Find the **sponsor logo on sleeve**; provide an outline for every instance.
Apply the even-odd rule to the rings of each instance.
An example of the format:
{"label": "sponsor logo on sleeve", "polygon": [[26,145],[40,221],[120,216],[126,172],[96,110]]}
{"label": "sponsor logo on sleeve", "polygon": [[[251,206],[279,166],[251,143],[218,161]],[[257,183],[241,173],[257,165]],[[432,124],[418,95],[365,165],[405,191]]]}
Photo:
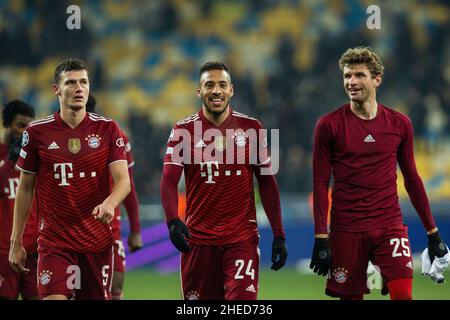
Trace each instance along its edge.
{"label": "sponsor logo on sleeve", "polygon": [[122,138],[118,138],[116,141],[116,145],[119,147],[125,147],[124,139]]}
{"label": "sponsor logo on sleeve", "polygon": [[25,159],[27,156],[27,152],[22,149],[21,150],[19,154],[21,158]]}

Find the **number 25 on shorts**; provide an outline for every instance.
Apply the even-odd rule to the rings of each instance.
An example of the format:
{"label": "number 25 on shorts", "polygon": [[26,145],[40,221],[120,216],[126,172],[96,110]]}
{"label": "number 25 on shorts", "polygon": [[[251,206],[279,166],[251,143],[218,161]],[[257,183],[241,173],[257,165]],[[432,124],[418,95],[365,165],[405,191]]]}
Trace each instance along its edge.
{"label": "number 25 on shorts", "polygon": [[[390,245],[394,245],[393,251],[392,253],[392,257],[401,257],[402,255],[408,257],[410,257],[411,256],[410,251],[410,249],[408,245],[409,240],[406,238],[393,238],[391,239],[390,240]],[[400,253],[399,251],[400,243],[403,249]]]}

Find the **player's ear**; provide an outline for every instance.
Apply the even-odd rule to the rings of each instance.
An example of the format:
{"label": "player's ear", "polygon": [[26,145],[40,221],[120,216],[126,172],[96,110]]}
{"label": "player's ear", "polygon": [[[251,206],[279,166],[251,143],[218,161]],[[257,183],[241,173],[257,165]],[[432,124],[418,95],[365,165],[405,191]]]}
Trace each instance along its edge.
{"label": "player's ear", "polygon": [[59,96],[60,92],[59,87],[59,85],[55,84],[53,84],[53,89],[55,96]]}
{"label": "player's ear", "polygon": [[381,85],[382,81],[382,78],[380,74],[376,75],[374,79],[375,81],[376,88],[377,88]]}
{"label": "player's ear", "polygon": [[234,93],[234,88],[233,84],[230,84],[230,98],[233,97]]}
{"label": "player's ear", "polygon": [[196,90],[196,93],[199,98],[201,98],[201,90],[199,86],[198,86]]}

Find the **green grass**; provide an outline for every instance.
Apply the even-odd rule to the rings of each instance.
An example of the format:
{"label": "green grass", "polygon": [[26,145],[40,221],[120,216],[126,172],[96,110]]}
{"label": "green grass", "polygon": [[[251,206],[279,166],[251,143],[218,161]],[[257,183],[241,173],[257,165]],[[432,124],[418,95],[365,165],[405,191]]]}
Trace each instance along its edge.
{"label": "green grass", "polygon": [[[260,288],[258,298],[262,300],[280,299],[287,300],[321,300],[332,299],[324,294],[325,278],[310,274],[306,275],[298,272],[293,269],[286,268],[276,272],[266,269],[261,269],[259,284]],[[126,273],[124,296],[125,299],[154,300],[176,300],[181,299],[180,276],[178,272],[165,275],[160,274],[150,269],[141,269]],[[450,272],[447,271],[445,275],[448,283],[436,285],[430,279],[423,276],[419,273],[415,274],[413,285],[413,295],[414,299],[423,299],[450,300]],[[364,299],[371,300],[389,300],[388,296],[382,296],[379,290],[372,290],[371,295],[365,295]]]}

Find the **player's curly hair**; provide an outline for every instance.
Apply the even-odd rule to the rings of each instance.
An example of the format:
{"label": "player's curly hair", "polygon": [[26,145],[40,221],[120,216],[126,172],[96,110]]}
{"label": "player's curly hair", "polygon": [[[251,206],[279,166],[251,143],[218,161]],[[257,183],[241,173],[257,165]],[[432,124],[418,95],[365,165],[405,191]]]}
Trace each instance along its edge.
{"label": "player's curly hair", "polygon": [[21,100],[16,99],[8,102],[4,104],[4,107],[2,111],[2,123],[4,128],[9,128],[14,120],[15,116],[19,114],[33,118],[35,117],[35,112],[33,107],[27,103]]}
{"label": "player's curly hair", "polygon": [[202,74],[205,72],[212,70],[223,70],[227,72],[231,79],[230,69],[225,63],[217,61],[212,61],[214,62],[207,62],[200,67],[199,70],[199,78],[201,78]]}
{"label": "player's curly hair", "polygon": [[339,65],[341,72],[346,65],[361,64],[365,64],[371,73],[372,77],[379,75],[383,78],[384,72],[384,67],[381,60],[378,55],[374,52],[372,48],[368,47],[360,46],[361,47],[350,48],[342,55],[339,61]]}
{"label": "player's curly hair", "polygon": [[61,77],[61,73],[68,71],[73,71],[86,70],[87,72],[87,65],[81,60],[77,58],[69,58],[63,61],[56,67],[54,77],[55,84],[59,83]]}

